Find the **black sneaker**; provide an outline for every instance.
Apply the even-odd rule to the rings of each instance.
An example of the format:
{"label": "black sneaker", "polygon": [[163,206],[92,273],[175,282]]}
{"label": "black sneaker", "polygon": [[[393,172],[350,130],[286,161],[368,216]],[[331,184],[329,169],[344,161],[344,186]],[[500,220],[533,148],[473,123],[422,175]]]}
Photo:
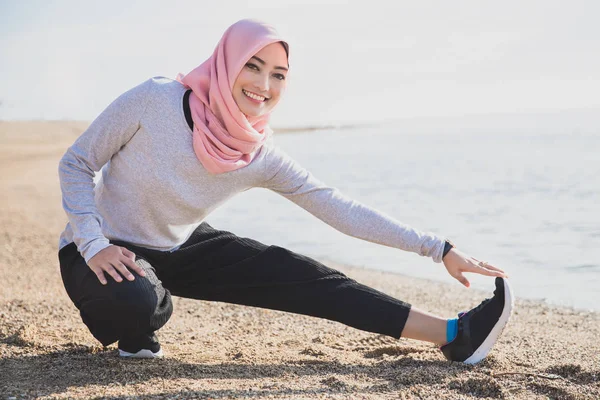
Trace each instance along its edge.
{"label": "black sneaker", "polygon": [[133,358],[159,358],[163,356],[163,353],[159,342],[154,332],[150,334],[144,334],[134,338],[124,338],[120,340],[118,344],[119,354],[120,357]]}
{"label": "black sneaker", "polygon": [[485,358],[496,342],[510,317],[514,303],[514,298],[510,287],[506,279],[497,277],[494,282],[496,287],[493,297],[485,300],[479,305],[466,313],[460,313],[458,321],[458,334],[454,340],[444,345],[440,349],[448,360],[463,362],[467,364],[476,364]]}

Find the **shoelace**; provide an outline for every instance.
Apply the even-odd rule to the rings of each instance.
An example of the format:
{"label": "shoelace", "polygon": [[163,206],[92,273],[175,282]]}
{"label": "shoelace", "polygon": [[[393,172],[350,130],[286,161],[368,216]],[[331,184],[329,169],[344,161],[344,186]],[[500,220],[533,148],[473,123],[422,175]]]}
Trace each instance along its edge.
{"label": "shoelace", "polygon": [[459,315],[459,319],[462,315],[469,313],[473,314],[477,312],[483,308],[486,305],[493,300],[496,296],[498,289],[495,289],[494,292],[494,296],[490,298],[488,298],[482,301],[479,305],[467,312],[461,312],[457,315]]}
{"label": "shoelace", "polygon": [[494,297],[490,298],[489,298],[482,301],[479,305],[467,312],[460,312],[458,315],[459,318],[468,313],[473,314],[479,311],[480,310],[491,301]]}

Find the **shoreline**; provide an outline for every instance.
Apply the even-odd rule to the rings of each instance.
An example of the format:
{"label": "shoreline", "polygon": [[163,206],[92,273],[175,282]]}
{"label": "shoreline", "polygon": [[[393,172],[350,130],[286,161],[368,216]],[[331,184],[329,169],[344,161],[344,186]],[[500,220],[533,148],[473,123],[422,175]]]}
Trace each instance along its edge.
{"label": "shoreline", "polygon": [[[212,398],[395,399],[399,398],[472,399],[543,399],[547,398],[600,399],[600,313],[554,306],[537,301],[517,298],[513,317],[488,358],[475,367],[447,362],[434,345],[406,339],[397,339],[357,330],[336,322],[276,311],[223,303],[174,298],[175,312],[168,324],[158,332],[166,357],[160,360],[119,360],[115,345],[104,348],[91,337],[62,287],[57,258],[58,236],[66,223],[58,183],[57,164],[67,146],[81,133],[76,123],[41,123],[15,125],[0,123],[0,185],[3,195],[0,201],[0,234],[3,250],[0,254],[0,390],[5,397],[54,399],[61,398]],[[476,289],[461,290],[460,286],[359,266],[352,267],[321,259],[323,263],[359,281],[422,309],[446,317],[475,306],[491,294]]]}

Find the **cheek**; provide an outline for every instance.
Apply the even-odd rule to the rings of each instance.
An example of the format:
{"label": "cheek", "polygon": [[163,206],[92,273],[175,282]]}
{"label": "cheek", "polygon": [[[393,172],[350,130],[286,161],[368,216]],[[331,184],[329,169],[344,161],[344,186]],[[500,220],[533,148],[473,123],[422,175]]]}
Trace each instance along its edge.
{"label": "cheek", "polygon": [[241,90],[242,86],[246,84],[247,84],[248,80],[249,80],[248,73],[246,70],[242,70],[236,79],[234,83],[233,88],[235,90]]}
{"label": "cheek", "polygon": [[283,81],[273,86],[273,90],[279,98],[280,97],[284,95],[287,85],[285,81]]}

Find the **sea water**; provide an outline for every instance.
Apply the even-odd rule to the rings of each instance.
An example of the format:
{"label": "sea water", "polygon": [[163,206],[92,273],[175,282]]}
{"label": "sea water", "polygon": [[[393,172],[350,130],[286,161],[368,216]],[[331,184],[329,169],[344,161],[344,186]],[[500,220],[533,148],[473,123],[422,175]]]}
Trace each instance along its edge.
{"label": "sea water", "polygon": [[[417,229],[450,238],[464,253],[506,270],[518,297],[544,300],[553,304],[600,311],[600,135],[570,131],[550,133],[514,130],[485,132],[473,130],[414,132],[389,125],[383,126],[284,134],[275,135],[276,144],[323,182],[340,190],[346,195]],[[235,197],[207,218],[210,225],[271,244],[276,244],[318,259],[454,283],[457,290],[462,290],[460,284],[448,275],[443,265],[416,254],[371,243],[347,236],[330,227],[288,200],[266,189],[253,189]],[[488,290],[493,289],[493,279],[470,275],[473,287]]]}

